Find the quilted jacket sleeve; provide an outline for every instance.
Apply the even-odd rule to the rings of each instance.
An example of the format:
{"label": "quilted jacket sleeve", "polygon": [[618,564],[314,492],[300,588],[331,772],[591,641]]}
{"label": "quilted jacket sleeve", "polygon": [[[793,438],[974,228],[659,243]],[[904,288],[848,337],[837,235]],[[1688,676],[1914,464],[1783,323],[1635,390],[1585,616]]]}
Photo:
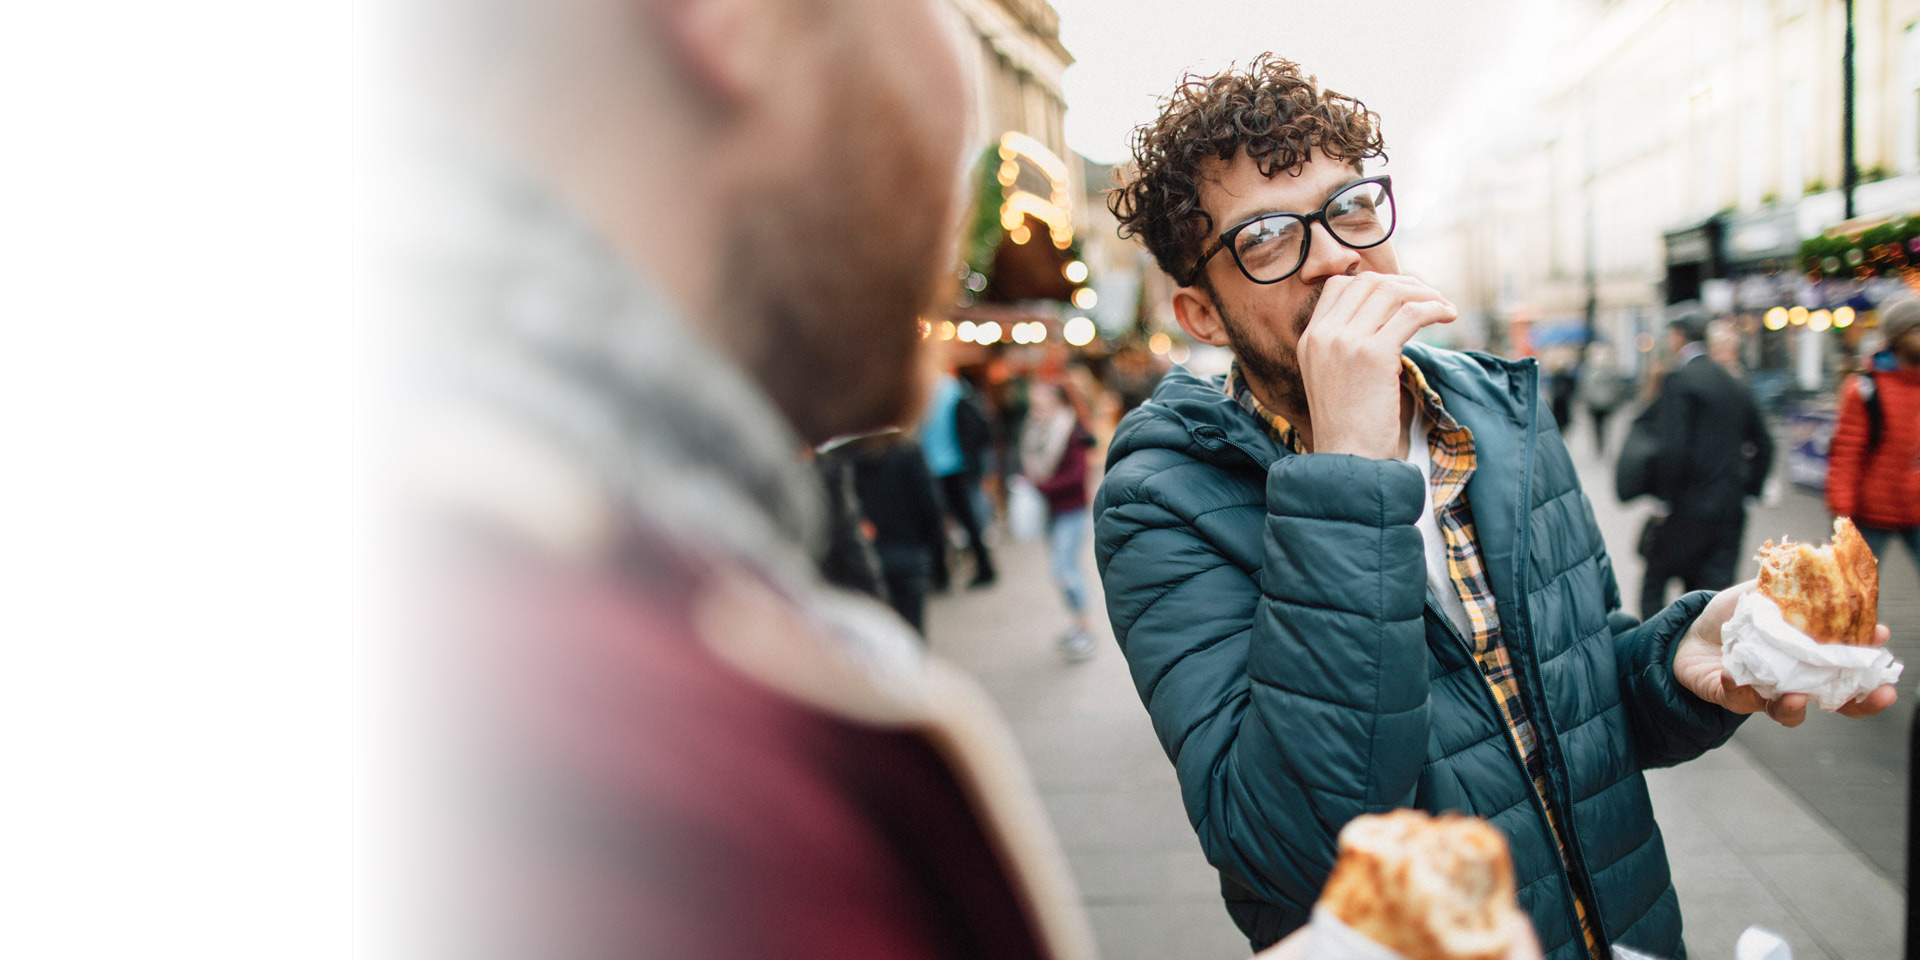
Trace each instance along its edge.
{"label": "quilted jacket sleeve", "polygon": [[[1674,652],[1685,632],[1714,595],[1711,591],[1697,591],[1687,594],[1643,624],[1616,608],[1611,615],[1623,701],[1627,708],[1638,757],[1643,768],[1670,766],[1693,759],[1728,740],[1745,717],[1704,701],[1680,685],[1673,673]],[[1613,581],[1610,570],[1606,579],[1611,588]]]}
{"label": "quilted jacket sleeve", "polygon": [[1428,668],[1423,621],[1425,578],[1421,539],[1414,523],[1423,502],[1421,476],[1410,464],[1334,455],[1282,456],[1268,473],[1258,553],[1244,528],[1256,511],[1208,501],[1206,484],[1216,468],[1193,462],[1132,474],[1125,464],[1109,474],[1098,514],[1099,553],[1112,621],[1154,725],[1177,770],[1187,811],[1210,863],[1302,923],[1334,861],[1336,832],[1353,816],[1411,803],[1428,739]]}

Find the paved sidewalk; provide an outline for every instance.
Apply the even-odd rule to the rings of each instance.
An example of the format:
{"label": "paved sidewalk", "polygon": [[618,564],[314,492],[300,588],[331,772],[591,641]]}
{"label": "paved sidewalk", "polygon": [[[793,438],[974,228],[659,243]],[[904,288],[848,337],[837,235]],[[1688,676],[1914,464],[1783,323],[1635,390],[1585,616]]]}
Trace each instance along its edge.
{"label": "paved sidewalk", "polygon": [[[1215,873],[1205,863],[1181,805],[1173,771],[1156,741],[1103,617],[1095,617],[1100,653],[1087,664],[1065,665],[1052,645],[1067,623],[1040,544],[1013,543],[1002,535],[995,545],[1002,579],[994,588],[934,597],[928,608],[932,648],[976,675],[999,702],[1024,753],[1066,849],[1107,960],[1226,960],[1247,955],[1249,949],[1220,904]],[[1648,774],[1686,919],[1688,950],[1698,960],[1730,959],[1737,934],[1749,924],[1767,925],[1788,937],[1799,960],[1891,960],[1899,955],[1904,903],[1902,890],[1827,821],[1789,790],[1738,740],[1698,762]],[[1621,509],[1602,485],[1597,462],[1581,462],[1623,584],[1637,594],[1638,562],[1630,550],[1641,512]],[[1082,559],[1099,604],[1090,544]]]}

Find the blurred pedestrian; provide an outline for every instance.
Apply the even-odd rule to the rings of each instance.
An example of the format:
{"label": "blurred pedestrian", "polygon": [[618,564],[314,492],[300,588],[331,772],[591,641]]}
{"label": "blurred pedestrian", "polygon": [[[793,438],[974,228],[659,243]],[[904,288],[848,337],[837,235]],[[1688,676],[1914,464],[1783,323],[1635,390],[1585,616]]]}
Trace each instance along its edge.
{"label": "blurred pedestrian", "polygon": [[1740,334],[1734,322],[1726,317],[1710,322],[1705,340],[1707,353],[1710,358],[1737,378],[1743,376],[1745,371],[1740,355]]}
{"label": "blurred pedestrian", "polygon": [[1578,391],[1578,398],[1588,411],[1593,432],[1593,445],[1597,456],[1605,457],[1608,440],[1608,424],[1611,417],[1632,395],[1632,382],[1620,374],[1611,346],[1603,342],[1590,345],[1587,357],[1581,368]]}
{"label": "blurred pedestrian", "polygon": [[838,960],[842,957],[1088,959],[1093,939],[1054,839],[989,701],[961,673],[935,660],[885,606],[824,583],[815,566],[824,536],[821,482],[803,452],[832,438],[901,424],[922,400],[919,319],[943,295],[967,128],[964,74],[937,0],[461,0],[434,6],[433,92],[450,101],[433,127],[423,180],[445,235],[411,262],[433,314],[419,332],[425,367],[408,445],[432,635],[434,726],[420,732],[444,763],[415,835],[437,855],[429,952],[451,956]]}
{"label": "blurred pedestrian", "polygon": [[937,557],[945,548],[944,520],[937,493],[920,445],[910,434],[892,433],[863,440],[854,445],[854,483],[861,509],[870,526],[890,605],[924,637],[924,603]]}
{"label": "blurred pedestrian", "polygon": [[1641,595],[1642,617],[1651,618],[1665,607],[1668,583],[1679,578],[1687,591],[1723,589],[1733,584],[1740,559],[1748,497],[1759,496],[1771,466],[1774,445],[1750,388],[1707,355],[1705,344],[1709,320],[1704,314],[1690,310],[1668,324],[1673,361],[1654,402],[1658,441],[1652,467],[1653,492],[1660,501],[1639,542],[1647,564]]}
{"label": "blurred pedestrian", "polygon": [[1548,380],[1550,410],[1557,427],[1563,434],[1572,423],[1573,407],[1579,376],[1575,359],[1570,352],[1561,351],[1550,369]]}
{"label": "blurred pedestrian", "polygon": [[887,583],[882,574],[881,563],[873,542],[872,526],[864,514],[856,491],[853,452],[843,443],[814,452],[813,462],[822,484],[827,510],[825,522],[827,544],[819,565],[822,575],[829,583],[889,602]]}
{"label": "blurred pedestrian", "polygon": [[[928,466],[940,489],[944,510],[962,526],[975,564],[969,587],[991,586],[997,576],[985,535],[986,518],[980,515],[978,491],[992,441],[991,424],[976,393],[949,368],[937,381],[919,434]],[[947,590],[951,577],[945,549],[936,554],[931,584],[934,590]]]}
{"label": "blurred pedestrian", "polygon": [[1887,545],[1896,538],[1905,544],[1916,562],[1920,562],[1920,300],[1905,300],[1883,309],[1878,323],[1882,342],[1892,361],[1892,369],[1877,369],[1877,364],[1849,379],[1842,387],[1838,422],[1830,445],[1826,493],[1828,509],[1837,516],[1850,516],[1875,554],[1884,562]]}
{"label": "blurred pedestrian", "polygon": [[1090,631],[1086,613],[1088,591],[1079,558],[1091,525],[1088,510],[1088,448],[1094,443],[1077,408],[1060,382],[1034,381],[1028,391],[1029,413],[1022,432],[1021,457],[1023,474],[1046,499],[1048,507],[1047,534],[1050,571],[1068,609],[1072,627],[1057,643],[1064,658],[1072,663],[1093,657],[1097,645]]}

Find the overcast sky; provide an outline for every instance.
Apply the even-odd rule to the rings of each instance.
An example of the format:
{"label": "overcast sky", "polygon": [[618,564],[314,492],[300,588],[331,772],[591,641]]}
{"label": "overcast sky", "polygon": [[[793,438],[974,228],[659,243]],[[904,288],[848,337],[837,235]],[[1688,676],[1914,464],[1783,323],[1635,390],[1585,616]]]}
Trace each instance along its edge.
{"label": "overcast sky", "polygon": [[1077,61],[1065,74],[1066,134],[1070,147],[1095,160],[1110,163],[1127,159],[1129,131],[1154,117],[1155,104],[1188,69],[1209,73],[1267,50],[1299,62],[1326,87],[1360,99],[1380,115],[1389,150],[1395,156],[1423,141],[1433,125],[1445,121],[1450,100],[1475,78],[1476,71],[1505,52],[1524,0],[1061,0],[1051,0],[1061,15],[1061,39]]}

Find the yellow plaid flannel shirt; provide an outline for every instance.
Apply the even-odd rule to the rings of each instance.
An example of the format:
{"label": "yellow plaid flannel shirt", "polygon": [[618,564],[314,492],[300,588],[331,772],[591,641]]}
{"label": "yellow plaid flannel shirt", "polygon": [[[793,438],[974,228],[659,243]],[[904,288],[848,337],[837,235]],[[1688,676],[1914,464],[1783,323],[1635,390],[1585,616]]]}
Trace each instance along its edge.
{"label": "yellow plaid flannel shirt", "polygon": [[[1507,725],[1510,739],[1529,774],[1547,816],[1548,825],[1569,876],[1575,876],[1558,813],[1550,800],[1544,755],[1523,701],[1510,652],[1504,642],[1494,597],[1489,585],[1465,491],[1477,465],[1471,432],[1453,420],[1414,362],[1403,357],[1402,386],[1413,396],[1432,427],[1428,439],[1432,465],[1430,484],[1436,522],[1446,542],[1448,575],[1465,608],[1472,633],[1469,646]],[[1295,453],[1305,453],[1297,429],[1282,416],[1267,409],[1249,389],[1236,361],[1230,371],[1226,387],[1234,399],[1258,419],[1276,441]],[[1590,957],[1607,960],[1584,889],[1575,881],[1575,905]]]}

